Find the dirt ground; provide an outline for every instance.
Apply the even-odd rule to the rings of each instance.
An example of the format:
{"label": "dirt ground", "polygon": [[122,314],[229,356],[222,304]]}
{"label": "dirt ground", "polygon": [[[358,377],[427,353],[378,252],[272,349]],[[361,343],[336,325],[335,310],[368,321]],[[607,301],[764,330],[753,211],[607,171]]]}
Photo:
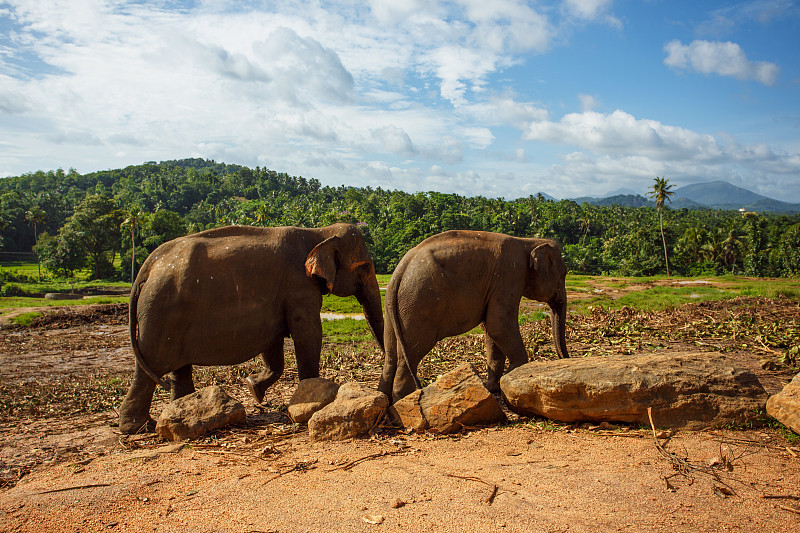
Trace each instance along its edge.
{"label": "dirt ground", "polygon": [[[291,364],[260,407],[249,398],[240,380],[258,365],[195,369],[197,387],[218,383],[247,407],[248,423],[186,444],[167,443],[150,434],[121,436],[116,427],[115,407],[125,391],[134,362],[128,339],[126,305],[58,309],[26,328],[0,326],[0,531],[230,531],[234,532],[357,531],[696,531],[800,531],[800,446],[775,424],[754,428],[711,428],[699,432],[677,431],[656,438],[650,428],[621,425],[569,425],[509,415],[510,423],[501,427],[473,428],[454,436],[409,433],[387,426],[377,427],[369,438],[340,442],[309,442],[307,428],[290,423],[285,408],[298,380]],[[743,298],[725,302],[689,304],[667,314],[596,310],[590,317],[575,316],[569,321],[568,342],[572,356],[646,352],[719,351],[756,373],[769,394],[777,393],[794,374],[779,362],[783,348],[800,336],[800,307],[792,301]],[[328,344],[323,348],[322,375],[340,382],[357,380],[375,387],[382,362],[377,346]],[[420,374],[428,380],[466,359],[484,373],[481,335],[445,339],[426,359]],[[534,360],[554,356],[547,321],[523,326],[523,337]],[[167,400],[162,391],[153,405],[156,416]],[[294,359],[287,341],[287,363]]]}

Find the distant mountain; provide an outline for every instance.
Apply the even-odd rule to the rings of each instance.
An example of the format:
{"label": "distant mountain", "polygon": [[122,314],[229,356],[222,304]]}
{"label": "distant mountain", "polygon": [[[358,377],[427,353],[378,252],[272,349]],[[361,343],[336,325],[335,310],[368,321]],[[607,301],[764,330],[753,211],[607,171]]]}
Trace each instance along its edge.
{"label": "distant mountain", "polygon": [[773,199],[720,180],[690,185],[676,189],[673,201],[677,199],[684,199],[715,209],[738,210],[743,208],[749,211],[760,212],[793,213],[800,213],[800,204],[793,204]]}
{"label": "distant mountain", "polygon": [[637,195],[636,191],[628,188],[623,187],[613,191],[608,192],[604,197],[608,198],[616,196],[620,196]]}
{"label": "distant mountain", "polygon": [[539,195],[541,195],[545,200],[557,202],[559,200],[558,199],[541,191],[534,195],[533,194],[534,198]]}
{"label": "distant mountain", "polygon": [[[714,181],[689,185],[674,190],[674,194],[667,206],[673,209],[705,209],[738,210],[743,208],[748,211],[759,212],[769,212],[789,214],[800,213],[800,204],[793,204],[766,197],[723,181]],[[617,205],[637,207],[655,205],[655,202],[640,195],[624,194],[618,194],[602,198],[584,197],[572,199],[578,203],[586,202],[592,205],[602,206],[609,205]]]}
{"label": "distant mountain", "polygon": [[714,182],[701,183],[685,186],[674,190],[673,200],[684,198],[699,204],[705,205],[713,208],[726,209],[738,209],[745,206],[767,198],[751,191],[735,186],[723,181],[712,181]]}
{"label": "distant mountain", "polygon": [[582,197],[571,199],[579,204],[588,203],[591,205],[601,206],[618,205],[628,207],[634,207],[655,206],[655,203],[640,195],[630,194],[620,194],[601,198],[589,197]]}

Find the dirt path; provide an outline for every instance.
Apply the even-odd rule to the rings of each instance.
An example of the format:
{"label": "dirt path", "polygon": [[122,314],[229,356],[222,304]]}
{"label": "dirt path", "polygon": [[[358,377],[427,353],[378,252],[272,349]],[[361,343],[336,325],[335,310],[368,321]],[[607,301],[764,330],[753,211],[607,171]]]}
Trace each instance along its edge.
{"label": "dirt path", "polygon": [[[452,437],[410,434],[391,428],[379,428],[371,438],[338,443],[310,443],[306,429],[287,420],[285,405],[298,382],[293,365],[267,395],[264,408],[255,405],[240,382],[257,364],[196,370],[197,385],[220,384],[247,407],[248,423],[181,447],[148,435],[124,437],[117,432],[114,408],[126,388],[133,360],[128,344],[124,306],[101,306],[58,312],[30,328],[0,329],[0,385],[4,410],[0,411],[0,531],[455,531],[800,531],[800,449],[775,428],[676,432],[660,452],[650,428],[573,426],[513,416],[508,426],[472,430]],[[784,369],[764,370],[760,361],[780,352],[763,344],[766,331],[774,331],[771,343],[787,342],[774,335],[799,329],[800,315],[796,302],[745,299],[704,305],[689,305],[670,313],[598,312],[570,321],[569,348],[572,354],[702,350],[721,351],[737,364],[754,370],[770,394],[776,392],[793,376]],[[375,386],[382,361],[378,349],[365,344],[324,346],[322,374],[339,382],[357,380]],[[444,340],[426,360],[423,377],[429,379],[465,359],[483,369],[480,334]],[[553,357],[547,321],[523,327],[523,336],[533,358]],[[152,413],[158,414],[166,399],[157,396]],[[287,342],[287,362],[294,359]]]}
{"label": "dirt path", "polygon": [[452,439],[400,434],[341,443],[309,443],[305,433],[276,437],[272,428],[257,428],[190,446],[163,445],[128,451],[119,449],[82,461],[68,461],[38,470],[0,497],[3,531],[283,531],[622,531],[798,531],[800,516],[795,511],[800,481],[798,460],[782,449],[774,432],[726,432],[678,434],[667,446],[702,471],[721,457],[731,459],[732,471],[715,470],[713,476],[696,470],[681,476],[659,453],[647,431],[545,430],[535,423],[522,426],[479,430]]}

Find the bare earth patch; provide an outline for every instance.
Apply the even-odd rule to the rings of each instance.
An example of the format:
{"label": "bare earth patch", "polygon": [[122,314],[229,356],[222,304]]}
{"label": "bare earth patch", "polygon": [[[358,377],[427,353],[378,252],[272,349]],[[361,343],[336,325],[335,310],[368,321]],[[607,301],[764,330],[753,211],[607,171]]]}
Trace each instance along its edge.
{"label": "bare earth patch", "polygon": [[[127,335],[125,306],[96,306],[91,308],[59,310],[26,328],[0,328],[0,531],[479,531],[791,531],[800,529],[800,448],[775,427],[709,429],[697,432],[682,431],[657,440],[649,427],[568,425],[510,415],[511,423],[500,428],[474,428],[452,437],[411,434],[389,427],[378,427],[370,438],[339,443],[309,443],[307,430],[288,421],[285,405],[297,384],[291,343],[287,341],[287,373],[267,394],[263,407],[254,405],[240,379],[258,367],[255,361],[239,367],[196,368],[196,386],[219,384],[247,406],[248,423],[181,446],[161,441],[151,434],[125,437],[118,433],[114,408],[125,391],[134,362]],[[795,301],[746,298],[722,302],[690,304],[670,312],[596,311],[590,317],[572,316],[567,327],[572,356],[695,350],[720,352],[757,373],[768,392],[775,393],[794,375],[780,364],[762,369],[762,360],[775,361],[800,335],[800,309]],[[340,383],[355,380],[375,387],[383,360],[375,344],[325,345],[321,374]],[[421,376],[428,381],[462,361],[471,361],[485,374],[481,334],[443,340],[423,364]],[[533,359],[554,357],[547,320],[524,326],[522,334]],[[162,390],[152,409],[156,416],[167,399]]]}

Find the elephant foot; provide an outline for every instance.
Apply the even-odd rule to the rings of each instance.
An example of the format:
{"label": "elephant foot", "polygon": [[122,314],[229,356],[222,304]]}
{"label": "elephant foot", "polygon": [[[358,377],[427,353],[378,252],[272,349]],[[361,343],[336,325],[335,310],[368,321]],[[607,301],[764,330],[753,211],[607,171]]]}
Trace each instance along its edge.
{"label": "elephant foot", "polygon": [[265,393],[265,391],[261,389],[252,376],[247,376],[244,381],[250,392],[258,404],[261,404]]}
{"label": "elephant foot", "polygon": [[156,421],[148,416],[146,418],[142,419],[120,417],[119,426],[121,433],[129,435],[147,433],[152,433],[155,431]]}
{"label": "elephant foot", "polygon": [[501,392],[500,384],[499,381],[495,381],[493,380],[491,381],[487,381],[485,385],[485,386],[489,392],[493,394],[497,394]]}

